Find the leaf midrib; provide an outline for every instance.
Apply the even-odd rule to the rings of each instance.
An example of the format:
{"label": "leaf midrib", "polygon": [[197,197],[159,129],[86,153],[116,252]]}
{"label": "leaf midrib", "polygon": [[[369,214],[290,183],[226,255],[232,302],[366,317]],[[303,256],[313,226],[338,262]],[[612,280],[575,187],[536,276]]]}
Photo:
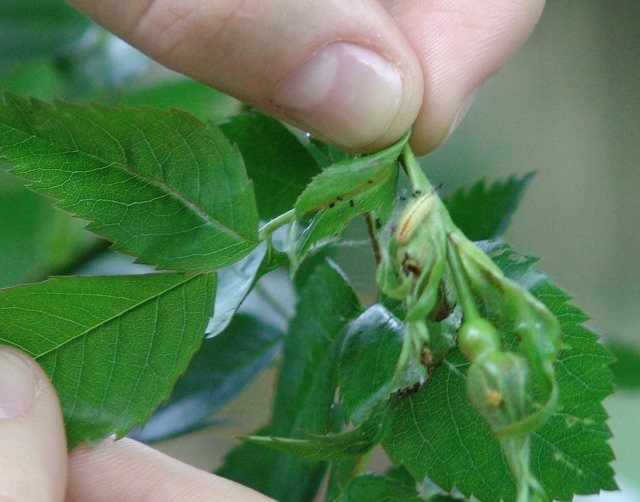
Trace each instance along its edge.
{"label": "leaf midrib", "polygon": [[[138,178],[151,185],[157,188],[162,192],[168,194],[199,217],[206,224],[216,228],[238,240],[253,243],[258,242],[241,235],[213,217],[202,208],[179,192],[167,183],[151,176],[145,174],[129,165],[119,162],[105,159],[94,154],[80,150],[75,143],[74,136],[62,121],[56,120],[60,125],[66,129],[74,144],[75,150],[63,153],[68,154],[74,154],[81,157],[94,160],[100,163],[105,167],[115,166],[126,173],[130,173],[134,178]],[[15,125],[4,122],[2,124],[8,129],[37,139],[48,145],[56,146],[56,143],[48,141],[40,135],[36,129],[32,128],[28,131],[17,128]],[[84,119],[92,124],[109,136],[114,137],[111,133],[102,126],[87,118]],[[6,103],[2,106],[8,107]],[[115,138],[114,139],[120,144],[120,142]],[[140,132],[144,137],[144,132]]]}
{"label": "leaf midrib", "polygon": [[59,350],[66,345],[84,336],[88,336],[93,332],[115,320],[122,317],[146,304],[159,298],[177,288],[182,286],[191,281],[207,274],[205,273],[200,273],[186,276],[184,280],[167,288],[140,301],[131,305],[117,314],[103,320],[98,323],[71,337],[54,347],[37,355],[33,356],[36,361],[51,353]]}

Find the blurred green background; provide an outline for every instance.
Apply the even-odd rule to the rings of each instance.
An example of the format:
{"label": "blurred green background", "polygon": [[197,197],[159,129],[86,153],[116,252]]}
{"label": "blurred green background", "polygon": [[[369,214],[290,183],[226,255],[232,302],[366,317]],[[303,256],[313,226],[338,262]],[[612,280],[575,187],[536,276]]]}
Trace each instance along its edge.
{"label": "blurred green background", "polygon": [[[444,190],[485,177],[490,179],[533,171],[537,173],[505,238],[519,251],[543,257],[540,267],[576,297],[575,303],[593,317],[592,326],[623,356],[616,369],[617,393],[605,402],[611,418],[618,479],[624,490],[618,495],[599,495],[598,500],[640,500],[640,436],[634,428],[640,421],[640,359],[628,350],[640,350],[640,202],[640,2],[633,0],[584,1],[580,0],[550,0],[535,34],[506,68],[486,82],[466,120],[445,145],[422,161],[434,182],[444,182]],[[95,101],[183,108],[202,117],[218,118],[238,110],[238,103],[204,87],[169,73],[55,0],[0,0],[0,89],[47,99],[58,97],[78,102]],[[81,231],[81,224],[50,208],[48,201],[29,192],[0,166],[0,287],[40,279],[49,274],[73,271],[74,265],[103,249],[103,244]],[[217,429],[213,436],[199,434],[160,447],[206,468],[211,468],[236,431],[231,427]],[[266,413],[266,393],[254,387],[227,411],[241,423],[258,425],[261,417],[252,410],[256,405]]]}

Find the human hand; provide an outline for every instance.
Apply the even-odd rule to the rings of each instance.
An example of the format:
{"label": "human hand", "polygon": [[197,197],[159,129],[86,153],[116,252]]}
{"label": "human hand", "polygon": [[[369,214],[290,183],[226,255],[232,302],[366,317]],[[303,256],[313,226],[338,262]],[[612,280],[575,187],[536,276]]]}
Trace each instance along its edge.
{"label": "human hand", "polygon": [[198,470],[131,440],[107,441],[92,449],[78,448],[68,457],[63,422],[56,393],[43,371],[35,362],[17,350],[1,347],[0,352],[0,499],[8,501],[68,501],[115,502],[123,500],[159,500],[171,502],[210,500],[238,500],[249,502],[267,501],[271,499],[226,479]]}
{"label": "human hand", "polygon": [[539,18],[545,0],[461,0],[454,2],[439,0],[242,0],[69,0],[76,6],[122,38],[166,66],[223,91],[282,120],[292,123],[328,142],[353,151],[370,152],[389,145],[413,125],[412,148],[420,155],[439,145],[457,125],[465,114],[482,82],[501,67],[524,41]]}

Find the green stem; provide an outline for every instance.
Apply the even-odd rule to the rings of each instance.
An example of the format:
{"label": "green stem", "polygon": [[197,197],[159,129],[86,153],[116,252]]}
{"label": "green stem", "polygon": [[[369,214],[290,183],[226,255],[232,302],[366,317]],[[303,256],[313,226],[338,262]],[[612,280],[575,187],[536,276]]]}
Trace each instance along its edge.
{"label": "green stem", "polygon": [[372,449],[360,456],[356,459],[350,477],[353,478],[360,474],[364,473],[366,470],[369,462],[373,453],[373,447]]}
{"label": "green stem", "polygon": [[529,457],[527,442],[528,438],[508,438],[500,441],[502,450],[510,470],[516,480],[516,502],[531,502],[529,497],[530,493],[528,465]]}
{"label": "green stem", "polygon": [[460,302],[465,320],[475,319],[480,317],[477,307],[473,298],[473,294],[467,282],[463,267],[454,244],[448,239],[447,242],[447,253],[449,265],[452,273],[459,302]]}
{"label": "green stem", "polygon": [[401,161],[410,184],[413,191],[418,191],[426,194],[428,191],[433,189],[433,187],[422,170],[408,143],[407,143],[404,148],[401,155]]}
{"label": "green stem", "polygon": [[380,244],[378,238],[376,234],[374,218],[372,217],[371,213],[366,213],[365,218],[367,229],[372,247],[373,252],[376,265],[377,266],[380,264],[382,255],[381,254]]}
{"label": "green stem", "polygon": [[258,235],[258,239],[262,241],[266,239],[270,239],[271,235],[279,228],[289,223],[295,219],[295,209],[291,209],[266,223],[259,231]]}

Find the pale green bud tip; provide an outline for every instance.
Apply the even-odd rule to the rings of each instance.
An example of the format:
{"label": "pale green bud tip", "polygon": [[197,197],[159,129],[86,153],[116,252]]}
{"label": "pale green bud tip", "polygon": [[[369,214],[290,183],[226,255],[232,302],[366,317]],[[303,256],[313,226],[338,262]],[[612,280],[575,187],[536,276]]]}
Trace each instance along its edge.
{"label": "pale green bud tip", "polygon": [[485,354],[500,351],[500,336],[496,328],[486,319],[476,318],[465,322],[460,329],[457,337],[458,345],[463,353],[469,360],[474,361]]}

